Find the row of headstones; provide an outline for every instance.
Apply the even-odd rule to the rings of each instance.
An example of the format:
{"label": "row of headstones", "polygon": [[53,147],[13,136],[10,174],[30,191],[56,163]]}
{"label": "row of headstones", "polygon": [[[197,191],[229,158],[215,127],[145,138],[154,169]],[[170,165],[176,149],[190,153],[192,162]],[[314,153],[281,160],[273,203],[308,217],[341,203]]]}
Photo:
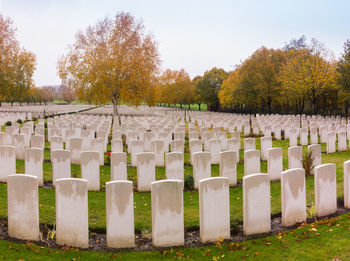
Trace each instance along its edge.
{"label": "row of headstones", "polygon": [[11,112],[1,112],[0,115],[0,125],[3,125],[9,121],[10,122],[14,123],[19,119],[23,121],[26,120],[27,117],[25,113]]}
{"label": "row of headstones", "polygon": [[[270,174],[271,180],[279,180],[283,171],[283,152],[282,148],[270,148],[266,150],[267,156],[267,172]],[[244,153],[244,176],[248,175],[261,172],[260,167],[261,158],[260,155],[260,151],[255,149],[250,150],[246,150]],[[303,151],[302,146],[294,146],[288,148],[288,169],[299,168],[303,168],[303,162],[302,164],[303,156]],[[319,144],[308,145],[308,150],[311,154],[313,159],[312,165],[315,167],[321,165],[321,145]]]}
{"label": "row of headstones", "polygon": [[[144,152],[136,154],[137,168],[137,189],[141,192],[151,191],[151,183],[156,180],[155,172],[156,168],[156,158],[155,153],[149,152]],[[84,160],[81,165],[82,178],[88,180],[89,190],[100,190],[100,179],[97,152],[90,151],[88,152],[82,152],[81,155]],[[180,152],[165,153],[165,171],[167,179],[175,179],[184,180],[184,154]],[[68,151],[62,150],[57,150],[53,152],[52,162],[53,164],[53,184],[57,179],[66,178],[70,178],[71,163]],[[220,152],[220,176],[228,178],[229,184],[233,186],[237,184],[236,170],[235,151]],[[194,165],[193,169],[194,183],[195,188],[198,188],[198,181],[203,178],[211,177],[210,160],[210,154],[206,152],[194,153]],[[113,152],[111,155],[111,180],[127,180],[127,160],[126,153],[122,152]]]}
{"label": "row of headstones", "polygon": [[44,110],[46,115],[62,113],[75,112],[93,107],[95,106],[91,105],[61,105],[49,104],[47,105],[39,105],[31,106],[33,105],[11,106],[2,106],[1,105],[0,110],[2,114],[8,113],[6,114],[22,114],[27,115],[27,119],[31,119],[28,116],[32,115],[37,118],[39,116],[43,116],[44,114]]}
{"label": "row of headstones", "polygon": [[[53,136],[51,146],[51,157],[53,168],[53,181],[60,178],[70,177],[71,169],[71,163],[76,164],[81,164],[82,168],[82,176],[91,182],[89,189],[94,190],[99,190],[99,166],[103,164],[104,160],[103,153],[103,141],[98,139],[93,139],[93,141],[99,141],[99,150],[93,151],[81,151],[81,139],[72,137],[70,145],[72,150],[63,150],[63,141],[55,143],[56,137]],[[132,151],[131,156],[132,163],[137,167],[139,180],[138,185],[140,191],[149,190],[151,182],[155,180],[155,166],[166,166],[166,172],[167,178],[174,178],[183,179],[183,171],[184,161],[183,150],[165,154],[165,164],[164,161],[164,150],[156,148],[164,146],[157,146],[163,141],[153,141],[156,153],[145,153]],[[193,147],[196,140],[190,142],[191,154],[191,161],[193,164],[193,172],[196,189],[199,179],[206,178],[211,176],[211,165],[213,162],[212,156],[219,155],[220,172],[223,176],[227,176],[230,181],[230,185],[236,185],[236,165],[239,155],[237,150],[221,152],[218,145],[216,152],[205,152],[201,151],[201,143],[198,142],[198,151]],[[25,173],[38,176],[39,184],[43,184],[42,166],[43,162],[43,148],[26,148],[24,155],[26,169]],[[2,168],[2,180],[6,180],[6,176],[15,172],[16,167],[16,149],[12,146],[0,146],[1,149],[0,160]],[[271,179],[278,179],[283,169],[283,157],[281,148],[268,148],[267,146],[266,150],[268,162],[268,172],[271,176]],[[260,151],[247,146],[248,142],[245,146],[246,150],[244,156],[244,171],[245,175],[260,172]],[[111,172],[112,180],[116,179],[126,179],[126,153],[120,152],[111,154]],[[302,146],[295,146],[288,148],[289,168],[297,168],[302,167]],[[321,148],[319,144],[315,144],[308,147],[314,158],[313,162],[314,166],[321,164]],[[115,173],[119,173],[120,178]],[[56,139],[62,139],[60,136]]]}
{"label": "row of headstones", "polygon": [[[89,243],[88,218],[88,181],[83,179],[74,179],[69,178],[56,180],[56,244],[87,248]],[[151,182],[152,214],[152,241],[154,246],[161,247],[180,246],[184,245],[183,183],[181,180],[164,180]],[[39,215],[38,182],[36,176],[16,174],[8,176],[8,216],[9,236],[26,240],[39,240]],[[227,178],[217,177],[199,180],[200,242],[211,242],[230,238],[230,218],[229,183]],[[133,186],[131,181],[111,181],[106,184],[107,246],[115,248],[135,247],[134,222]],[[247,235],[270,232],[271,228],[270,179],[269,175],[258,173],[243,177],[243,232]],[[304,169],[291,169],[283,172],[281,176],[282,222],[283,226],[289,226],[306,221],[306,202],[305,173]],[[317,216],[325,216],[334,213],[337,209],[336,176],[336,164],[325,164],[315,167],[315,207]],[[345,207],[350,207],[349,187],[350,161],[346,161],[344,165],[344,199]]]}

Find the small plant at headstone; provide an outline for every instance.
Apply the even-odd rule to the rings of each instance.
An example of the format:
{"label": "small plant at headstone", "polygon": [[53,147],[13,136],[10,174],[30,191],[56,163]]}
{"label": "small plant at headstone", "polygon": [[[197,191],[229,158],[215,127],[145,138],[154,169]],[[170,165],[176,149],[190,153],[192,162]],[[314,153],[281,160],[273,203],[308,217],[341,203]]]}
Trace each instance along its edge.
{"label": "small plant at headstone", "polygon": [[6,124],[6,126],[12,126],[12,122],[11,121],[7,121]]}
{"label": "small plant at headstone", "polygon": [[316,210],[314,202],[313,201],[310,207],[307,207],[307,218],[311,218],[316,215]]}
{"label": "small plant at headstone", "polygon": [[55,237],[56,233],[55,225],[52,230],[48,229],[47,238],[47,240],[51,239],[52,241]]}
{"label": "small plant at headstone", "polygon": [[312,171],[314,167],[313,164],[314,158],[311,151],[307,151],[304,155],[302,160],[302,164],[305,171],[305,176],[310,176]]}
{"label": "small plant at headstone", "polygon": [[105,165],[110,165],[111,155],[111,153],[110,152],[106,152],[105,155],[104,160],[105,158]]}
{"label": "small plant at headstone", "polygon": [[150,239],[151,237],[151,232],[147,229],[143,229],[141,232],[142,237],[145,238]]}
{"label": "small plant at headstone", "polygon": [[184,184],[184,188],[188,190],[193,189],[194,187],[194,180],[192,175],[187,175],[186,177],[185,175]]}
{"label": "small plant at headstone", "polygon": [[17,122],[18,124],[22,124],[22,120],[20,119],[18,119]]}

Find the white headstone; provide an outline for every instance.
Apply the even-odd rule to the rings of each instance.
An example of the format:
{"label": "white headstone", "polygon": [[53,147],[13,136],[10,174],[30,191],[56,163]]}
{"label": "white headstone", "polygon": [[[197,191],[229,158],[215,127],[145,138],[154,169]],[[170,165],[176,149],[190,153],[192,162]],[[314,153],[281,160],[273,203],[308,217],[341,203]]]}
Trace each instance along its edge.
{"label": "white headstone", "polygon": [[151,191],[152,201],[152,242],[154,246],[159,247],[184,246],[184,224],[183,201],[183,181],[179,180],[160,180],[152,183]]}
{"label": "white headstone", "polygon": [[220,239],[230,239],[230,214],[229,191],[229,183],[227,178],[221,177],[214,177],[210,178],[203,179],[199,181],[199,200],[200,222],[200,240],[202,243],[218,241]]}
{"label": "white headstone", "polygon": [[89,244],[88,214],[88,180],[68,178],[66,179],[62,179],[56,180],[56,186],[55,190],[56,194],[56,241],[58,245],[66,245],[74,247],[88,248]]}
{"label": "white headstone", "polygon": [[133,183],[130,181],[123,180],[125,181],[118,180],[120,181],[112,181],[106,183],[106,228],[107,246],[113,248],[130,248],[134,247],[135,243],[134,228],[134,216],[133,193]]}

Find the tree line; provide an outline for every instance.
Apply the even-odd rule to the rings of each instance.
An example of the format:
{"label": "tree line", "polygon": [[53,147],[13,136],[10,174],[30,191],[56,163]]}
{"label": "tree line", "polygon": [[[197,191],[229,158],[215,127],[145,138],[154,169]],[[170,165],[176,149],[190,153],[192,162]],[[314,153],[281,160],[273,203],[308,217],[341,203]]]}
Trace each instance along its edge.
{"label": "tree line", "polygon": [[[158,98],[157,102],[161,104],[188,104],[193,103],[206,104],[209,111],[223,111],[245,113],[286,113],[301,114],[305,113],[312,114],[339,114],[348,115],[350,102],[350,43],[348,39],[344,44],[344,52],[337,61],[334,56],[324,45],[313,38],[308,45],[304,35],[300,38],[292,40],[280,49],[270,49],[264,46],[258,49],[231,72],[216,68],[206,71],[203,76],[196,76],[191,80],[184,70],[176,71],[166,70],[160,77],[156,90]],[[187,75],[187,77],[178,77],[178,75]]]}

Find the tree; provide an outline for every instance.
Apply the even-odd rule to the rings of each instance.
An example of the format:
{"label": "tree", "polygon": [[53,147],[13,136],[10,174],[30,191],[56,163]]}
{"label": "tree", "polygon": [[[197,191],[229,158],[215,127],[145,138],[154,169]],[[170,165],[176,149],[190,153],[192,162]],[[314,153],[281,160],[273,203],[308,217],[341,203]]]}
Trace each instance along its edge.
{"label": "tree", "polygon": [[194,93],[194,88],[192,82],[188,73],[184,69],[178,70],[174,70],[166,69],[158,79],[158,84],[157,89],[158,87],[160,95],[159,101],[169,104],[173,104],[187,105],[193,103]]}
{"label": "tree", "polygon": [[55,94],[55,89],[53,87],[49,86],[45,86],[38,90],[40,90],[40,98],[41,102],[44,102],[45,106],[48,102],[53,101]]}
{"label": "tree", "polygon": [[200,100],[208,105],[208,110],[220,111],[220,104],[219,100],[218,95],[222,82],[227,78],[229,74],[225,70],[214,67],[210,71],[206,71],[202,77],[195,81],[195,93],[200,96]]}
{"label": "tree", "polygon": [[284,87],[291,89],[294,93],[298,93],[307,98],[311,105],[313,114],[316,114],[319,110],[318,105],[325,91],[335,88],[336,65],[329,51],[324,47],[325,46],[313,38],[309,47],[298,50],[290,50],[288,53],[288,59],[281,71],[281,80]]}
{"label": "tree", "polygon": [[76,96],[73,90],[67,86],[65,85],[61,85],[59,89],[59,91],[61,98],[69,104],[75,100],[76,98]]}
{"label": "tree", "polygon": [[283,49],[288,52],[289,51],[294,50],[298,50],[307,48],[306,38],[305,35],[303,35],[298,39],[294,39],[290,40],[290,42],[285,45]]}
{"label": "tree", "polygon": [[242,77],[242,82],[246,84],[246,88],[251,88],[253,91],[253,93],[257,93],[256,102],[260,102],[260,105],[267,108],[267,113],[271,113],[272,106],[277,103],[280,96],[281,84],[279,77],[279,71],[285,61],[285,54],[282,50],[276,49],[267,49],[266,47],[262,47],[255,51],[250,58],[247,59],[240,68]]}
{"label": "tree", "polygon": [[12,75],[12,79],[10,83],[8,83],[8,88],[6,88],[6,100],[11,102],[11,104],[16,101],[22,103],[28,97],[30,90],[34,85],[33,77],[36,66],[36,59],[34,54],[23,49],[22,49],[14,56],[12,61],[13,65]]}
{"label": "tree", "polygon": [[96,102],[105,103],[108,101],[112,101],[114,108],[114,115],[119,117],[117,106],[121,101],[136,105],[140,104],[144,99],[148,89],[153,87],[160,63],[159,56],[156,43],[152,35],[144,33],[144,27],[142,22],[136,21],[132,15],[128,13],[121,12],[115,16],[113,20],[107,18],[98,22],[94,26],[90,26],[83,32],[79,32],[76,36],[75,42],[69,49],[67,54],[58,59],[58,73],[63,82],[77,91],[79,97],[89,96],[93,93]]}
{"label": "tree", "polygon": [[0,14],[0,102],[6,100],[11,102],[11,104],[15,101],[23,102],[29,94],[29,90],[33,87],[33,75],[36,68],[36,58],[34,54],[21,47],[15,36],[15,29],[12,24],[12,20],[4,17]]}
{"label": "tree", "polygon": [[337,81],[341,88],[342,94],[343,92],[342,98],[344,99],[345,111],[346,115],[348,115],[348,110],[350,102],[350,40],[347,40],[344,44],[344,52],[340,58],[337,67],[338,76]]}
{"label": "tree", "polygon": [[221,88],[218,94],[219,99],[220,103],[223,108],[229,108],[233,105],[236,105],[240,103],[246,102],[245,97],[239,92],[241,91],[240,84],[240,77],[239,73],[240,73],[239,69],[236,70],[232,72],[231,72],[228,78],[224,80],[221,86]]}

